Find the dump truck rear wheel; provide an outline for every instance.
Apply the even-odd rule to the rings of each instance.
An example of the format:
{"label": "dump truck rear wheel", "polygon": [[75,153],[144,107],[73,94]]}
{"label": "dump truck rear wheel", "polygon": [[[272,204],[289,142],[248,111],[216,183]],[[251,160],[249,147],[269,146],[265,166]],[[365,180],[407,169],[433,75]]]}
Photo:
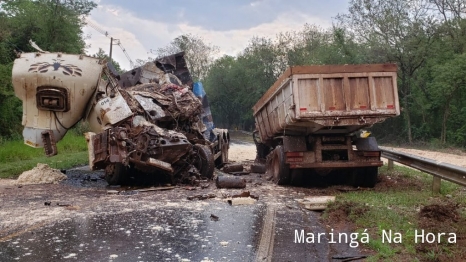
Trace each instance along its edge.
{"label": "dump truck rear wheel", "polygon": [[285,161],[285,155],[282,146],[278,146],[274,149],[272,159],[270,164],[269,162],[269,168],[276,184],[280,185],[284,185],[289,184],[290,180],[290,170]]}
{"label": "dump truck rear wheel", "polygon": [[291,179],[290,184],[293,186],[298,186],[303,185],[304,175],[304,170],[302,169],[293,169],[290,171],[291,175],[290,174]]}
{"label": "dump truck rear wheel", "polygon": [[348,185],[349,184],[356,187],[366,187],[373,188],[377,182],[378,178],[378,168],[376,167],[365,167],[361,168],[357,168],[351,171],[349,175],[348,181]]}
{"label": "dump truck rear wheel", "polygon": [[214,157],[212,153],[210,148],[206,145],[196,144],[193,148],[195,155],[194,165],[198,170],[202,176],[209,178],[209,179],[213,177],[214,167]]}
{"label": "dump truck rear wheel", "polygon": [[363,173],[363,178],[361,181],[361,186],[364,187],[368,187],[372,188],[376,185],[378,178],[378,168],[376,167],[364,167],[363,170],[362,175]]}
{"label": "dump truck rear wheel", "polygon": [[126,168],[123,164],[119,163],[115,163],[115,164],[108,165],[105,170],[105,180],[107,181],[109,185],[121,185],[126,183],[128,179],[128,168]]}

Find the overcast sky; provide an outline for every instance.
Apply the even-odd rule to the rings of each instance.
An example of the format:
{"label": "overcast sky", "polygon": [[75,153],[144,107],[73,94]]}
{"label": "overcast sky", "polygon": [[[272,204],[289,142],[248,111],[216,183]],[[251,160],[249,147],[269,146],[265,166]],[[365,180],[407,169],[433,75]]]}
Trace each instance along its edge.
{"label": "overcast sky", "polygon": [[[333,18],[339,13],[347,12],[348,0],[200,0],[94,0],[98,5],[88,18],[91,23],[106,32],[114,38],[119,39],[132,60],[145,59],[150,56],[155,57],[150,51],[166,46],[175,38],[183,34],[191,34],[201,37],[204,41],[220,48],[220,55],[226,54],[235,56],[246,47],[253,36],[262,36],[274,38],[277,33],[302,29],[305,23],[314,24],[326,28],[331,26]],[[89,54],[95,54],[100,46],[108,54],[111,40],[88,25],[83,32],[90,37],[85,42],[91,46],[85,50]],[[118,46],[113,46],[113,57],[124,69],[130,69],[130,63]]]}

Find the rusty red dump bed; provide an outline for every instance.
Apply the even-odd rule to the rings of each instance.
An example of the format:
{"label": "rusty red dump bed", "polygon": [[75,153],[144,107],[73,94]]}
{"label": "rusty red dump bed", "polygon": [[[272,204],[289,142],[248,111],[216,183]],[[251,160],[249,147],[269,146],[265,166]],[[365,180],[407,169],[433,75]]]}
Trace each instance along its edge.
{"label": "rusty red dump bed", "polygon": [[296,66],[288,68],[254,106],[253,110],[257,128],[263,141],[271,140],[275,137],[281,135],[305,135],[313,133],[317,134],[348,133],[370,126],[375,123],[381,122],[390,117],[396,116],[400,113],[398,100],[396,72],[397,68],[395,64],[366,64],[362,65],[335,65],[313,66]]}

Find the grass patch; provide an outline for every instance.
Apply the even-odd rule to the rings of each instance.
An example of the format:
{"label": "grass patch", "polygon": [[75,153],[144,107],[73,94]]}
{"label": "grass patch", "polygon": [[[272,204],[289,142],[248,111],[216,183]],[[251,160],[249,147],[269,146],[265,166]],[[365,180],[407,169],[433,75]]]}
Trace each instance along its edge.
{"label": "grass patch", "polygon": [[0,178],[15,178],[24,171],[28,170],[34,167],[39,163],[45,163],[53,168],[64,169],[88,163],[87,145],[83,135],[79,135],[74,132],[68,132],[63,139],[59,142],[57,144],[58,155],[51,157],[46,157],[42,148],[33,148],[26,145],[21,141],[18,140],[6,141],[2,143],[0,153]]}
{"label": "grass patch", "polygon": [[[367,261],[461,261],[466,256],[461,239],[466,236],[466,217],[465,210],[466,202],[465,198],[466,190],[462,187],[446,181],[442,181],[441,194],[433,195],[431,188],[432,176],[406,167],[396,166],[393,171],[389,171],[386,166],[379,169],[380,177],[379,182],[373,190],[358,190],[339,195],[336,202],[329,206],[323,219],[336,220],[341,220],[342,209],[345,215],[343,219],[352,223],[355,228],[355,232],[361,232],[366,228],[371,240],[365,246],[377,253],[370,257]],[[442,233],[456,233],[458,239],[456,244],[449,244],[447,238],[443,238],[441,243],[426,244],[416,243],[415,238],[415,229],[419,235],[423,228],[425,232]],[[446,213],[446,217],[434,218],[425,217],[425,210],[434,206],[440,215]],[[391,229],[392,235],[392,243],[382,237],[384,232],[387,237]],[[395,233],[402,234],[401,242],[395,244]],[[442,211],[442,207],[447,207],[451,212]]]}

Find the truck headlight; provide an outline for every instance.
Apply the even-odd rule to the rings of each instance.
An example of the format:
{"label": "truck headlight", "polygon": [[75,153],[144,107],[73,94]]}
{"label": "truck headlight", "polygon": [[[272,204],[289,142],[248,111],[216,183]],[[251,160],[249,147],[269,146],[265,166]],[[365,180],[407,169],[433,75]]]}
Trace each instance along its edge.
{"label": "truck headlight", "polygon": [[36,99],[36,104],[38,109],[43,110],[52,111],[65,112],[69,111],[70,107],[69,103],[68,90],[64,88],[58,87],[46,86],[42,86],[37,88]]}

